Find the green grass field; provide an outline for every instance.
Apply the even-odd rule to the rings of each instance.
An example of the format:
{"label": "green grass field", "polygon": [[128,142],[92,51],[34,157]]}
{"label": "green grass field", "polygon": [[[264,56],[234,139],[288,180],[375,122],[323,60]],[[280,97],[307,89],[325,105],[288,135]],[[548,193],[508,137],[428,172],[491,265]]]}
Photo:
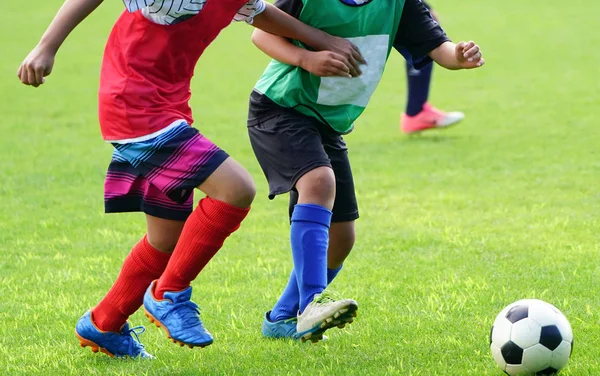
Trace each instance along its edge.
{"label": "green grass field", "polygon": [[359,318],[347,329],[329,332],[330,340],[316,345],[263,340],[259,332],[263,314],[276,300],[291,270],[285,197],[269,202],[265,181],[252,153],[245,128],[248,94],[268,60],[249,42],[250,27],[236,24],[223,33],[202,59],[193,84],[196,127],[249,168],[260,191],[248,220],[193,284],[205,323],[215,336],[215,344],[203,350],[182,349],[172,344],[138,312],[130,320],[149,329],[141,338],[157,361],[116,361],[80,348],[72,330],[81,314],[98,302],[112,283],[128,250],[145,232],[143,216],[103,214],[103,179],[112,148],[100,138],[96,112],[96,95],[101,54],[109,30],[122,8],[118,0],[108,1],[72,35],[59,54],[54,73],[39,90],[22,86],[14,75],[19,64],[38,39],[62,1],[52,0],[25,6],[14,0],[2,5],[0,80],[0,177],[0,375],[344,375],[502,375],[489,354],[487,339],[492,321],[501,308],[515,300],[532,296],[556,304],[570,319],[575,335],[575,349],[565,375],[599,375],[600,193],[599,112],[600,105],[598,3],[592,0],[556,1],[434,1],[447,31],[455,40],[474,39],[482,46],[488,65],[476,72],[436,72],[432,101],[439,107],[466,111],[468,120],[454,129],[411,138],[400,134],[397,123],[405,101],[404,66],[399,56],[392,56],[383,82],[353,134],[348,136],[361,213],[355,250],[331,288],[360,302]]}

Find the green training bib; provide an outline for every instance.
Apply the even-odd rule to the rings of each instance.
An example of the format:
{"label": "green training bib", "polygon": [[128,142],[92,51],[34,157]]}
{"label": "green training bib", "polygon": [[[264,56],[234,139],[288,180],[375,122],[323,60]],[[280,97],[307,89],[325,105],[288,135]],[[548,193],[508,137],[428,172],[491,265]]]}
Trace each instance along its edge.
{"label": "green training bib", "polygon": [[[272,60],[254,88],[281,106],[295,109],[308,116],[314,117],[341,133],[348,133],[352,130],[354,122],[363,112],[383,75],[385,65],[393,45],[404,6],[404,0],[377,0],[361,5],[348,5],[339,0],[303,0],[304,6],[299,18],[302,22],[336,36],[345,38],[358,46],[369,65],[361,67],[363,74],[357,78],[327,77],[317,77],[299,67],[295,67]],[[294,41],[296,45],[305,48],[301,43]]]}

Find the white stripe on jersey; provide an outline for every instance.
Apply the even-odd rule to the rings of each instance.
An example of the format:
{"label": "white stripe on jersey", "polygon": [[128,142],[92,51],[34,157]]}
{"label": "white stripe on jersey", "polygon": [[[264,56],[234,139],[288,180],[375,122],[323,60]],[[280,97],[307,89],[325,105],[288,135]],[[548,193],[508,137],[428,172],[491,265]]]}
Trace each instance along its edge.
{"label": "white stripe on jersey", "polygon": [[152,5],[155,1],[156,0],[124,0],[124,3],[126,7],[129,12],[134,12],[141,9]]}
{"label": "white stripe on jersey", "polygon": [[[133,12],[141,10],[143,15],[150,20],[158,24],[169,25],[179,22],[199,13],[203,8],[207,0],[123,0],[126,7],[129,12]],[[245,21],[251,24],[254,17],[264,11],[266,7],[264,0],[249,0],[238,12],[233,19],[236,21]]]}
{"label": "white stripe on jersey", "polygon": [[249,0],[243,7],[239,9],[237,14],[234,18],[234,21],[245,21],[251,24],[255,16],[260,14],[264,11],[266,7],[266,3],[262,0]]}
{"label": "white stripe on jersey", "polygon": [[115,144],[126,144],[131,143],[142,142],[150,140],[158,137],[183,124],[187,124],[187,121],[185,119],[181,119],[175,121],[166,127],[156,132],[143,136],[134,138],[118,140],[109,140],[105,142]]}

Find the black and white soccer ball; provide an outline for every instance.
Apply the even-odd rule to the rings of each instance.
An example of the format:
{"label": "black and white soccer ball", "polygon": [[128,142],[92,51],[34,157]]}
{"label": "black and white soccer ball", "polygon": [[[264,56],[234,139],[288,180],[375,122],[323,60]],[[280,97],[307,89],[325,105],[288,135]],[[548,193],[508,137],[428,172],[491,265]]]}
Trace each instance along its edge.
{"label": "black and white soccer ball", "polygon": [[572,329],[568,320],[557,308],[550,304],[540,300],[528,299],[518,301],[507,306],[499,313],[494,322],[490,335],[490,347],[492,355],[496,362],[507,375],[554,375],[566,366],[572,352],[573,344],[573,336]]}

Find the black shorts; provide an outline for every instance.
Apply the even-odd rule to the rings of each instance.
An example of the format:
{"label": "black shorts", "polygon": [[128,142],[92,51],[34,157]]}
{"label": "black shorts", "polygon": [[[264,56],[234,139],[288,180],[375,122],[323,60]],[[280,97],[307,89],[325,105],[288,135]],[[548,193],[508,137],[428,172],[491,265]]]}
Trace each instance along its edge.
{"label": "black shorts", "polygon": [[299,197],[294,187],[301,176],[316,168],[326,166],[332,168],[336,179],[336,196],[334,204],[332,222],[344,222],[356,220],[359,216],[352,172],[349,161],[347,147],[341,135],[328,126],[313,118],[292,109],[281,107],[262,94],[254,91],[250,97],[248,128],[251,145],[269,184],[269,198],[272,199],[277,195],[290,192],[290,214]]}

